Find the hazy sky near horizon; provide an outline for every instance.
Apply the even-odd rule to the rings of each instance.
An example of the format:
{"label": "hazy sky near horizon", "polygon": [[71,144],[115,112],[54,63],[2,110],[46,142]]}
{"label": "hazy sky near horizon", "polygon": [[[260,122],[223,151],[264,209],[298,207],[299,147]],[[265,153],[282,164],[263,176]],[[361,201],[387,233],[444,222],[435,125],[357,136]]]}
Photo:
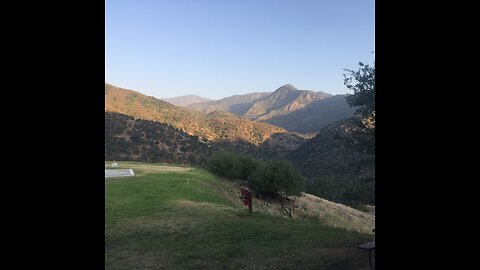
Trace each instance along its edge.
{"label": "hazy sky near horizon", "polygon": [[106,0],[105,29],[105,81],[116,86],[134,90],[159,98],[171,97],[191,94],[213,99],[253,92],[270,92],[285,84],[289,83],[302,90],[322,91],[333,94],[350,93],[343,83],[344,68],[358,70],[358,61],[373,65],[375,48],[374,27],[374,0],[128,0]]}

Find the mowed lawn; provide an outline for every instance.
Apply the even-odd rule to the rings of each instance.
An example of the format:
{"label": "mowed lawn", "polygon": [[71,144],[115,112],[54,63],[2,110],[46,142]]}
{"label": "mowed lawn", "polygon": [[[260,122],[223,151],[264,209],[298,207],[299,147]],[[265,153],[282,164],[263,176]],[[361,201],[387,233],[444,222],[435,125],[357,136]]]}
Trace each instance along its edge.
{"label": "mowed lawn", "polygon": [[191,168],[178,168],[159,165],[128,162],[119,162],[119,167],[133,168],[136,173],[136,177],[110,178],[105,179],[105,269],[368,269],[368,253],[357,249],[357,245],[372,240],[373,236],[325,226],[315,221],[296,220],[259,213],[249,214],[247,209],[236,206],[226,197],[225,186],[220,180],[204,170]]}

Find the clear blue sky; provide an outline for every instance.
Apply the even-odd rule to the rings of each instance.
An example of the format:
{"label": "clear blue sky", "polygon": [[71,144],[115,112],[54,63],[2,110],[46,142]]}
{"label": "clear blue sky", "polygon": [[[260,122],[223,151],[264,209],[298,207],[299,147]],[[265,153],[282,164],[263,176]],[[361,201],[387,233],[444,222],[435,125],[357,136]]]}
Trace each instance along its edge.
{"label": "clear blue sky", "polygon": [[214,99],[252,92],[270,92],[284,84],[289,83],[302,90],[322,91],[333,94],[349,93],[343,83],[343,68],[357,69],[359,60],[370,65],[374,60],[374,6],[373,0],[169,0],[106,0],[106,48],[105,81],[114,85],[135,90],[159,98],[192,94]]}

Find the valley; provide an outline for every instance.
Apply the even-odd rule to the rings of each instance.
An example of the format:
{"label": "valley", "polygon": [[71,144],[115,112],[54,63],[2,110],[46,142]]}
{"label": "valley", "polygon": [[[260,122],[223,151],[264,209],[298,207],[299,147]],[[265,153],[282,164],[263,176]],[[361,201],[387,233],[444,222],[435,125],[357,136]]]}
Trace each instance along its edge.
{"label": "valley", "polygon": [[[342,95],[330,95],[323,92],[300,90],[289,84],[283,86],[272,92],[264,92],[233,96],[215,101],[208,101],[198,96],[185,96],[184,107],[176,106],[157,98],[144,95],[136,91],[121,88],[105,83],[105,160],[117,160],[205,166],[214,153],[225,151],[246,155],[263,160],[282,159],[289,160],[310,182],[324,177],[343,184],[358,181],[368,181],[375,178],[375,155],[357,149],[359,134],[358,120],[354,114],[355,108],[350,107]],[[170,99],[180,104],[183,97]]]}
{"label": "valley", "polygon": [[[375,150],[375,1],[210,1],[105,1],[105,51],[104,104],[105,218],[104,253],[105,269],[253,269],[266,270],[291,269],[360,270],[375,269]],[[93,74],[95,70],[85,69],[85,74]],[[98,83],[92,91],[100,91]],[[96,111],[93,106],[84,110]]]}

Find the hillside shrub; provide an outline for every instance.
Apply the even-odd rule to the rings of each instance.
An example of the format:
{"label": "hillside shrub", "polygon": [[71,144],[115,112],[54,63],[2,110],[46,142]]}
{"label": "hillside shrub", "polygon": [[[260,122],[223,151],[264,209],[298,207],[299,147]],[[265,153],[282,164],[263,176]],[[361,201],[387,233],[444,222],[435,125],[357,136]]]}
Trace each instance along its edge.
{"label": "hillside shrub", "polygon": [[231,152],[218,152],[213,155],[208,162],[207,169],[212,172],[228,179],[239,179],[248,181],[255,194],[265,197],[274,198],[281,196],[286,197],[294,195],[299,195],[304,191],[305,179],[291,163],[283,160],[266,162],[249,157],[245,155],[238,155]]}
{"label": "hillside shrub", "polygon": [[241,171],[239,177],[240,179],[247,180],[249,179],[253,171],[259,166],[260,162],[259,160],[256,160],[245,155],[241,155],[238,157],[241,167]]}
{"label": "hillside shrub", "polygon": [[265,197],[274,198],[279,196],[286,197],[294,195],[300,195],[304,189],[305,179],[297,170],[292,164],[283,160],[278,161],[271,161],[264,163],[258,163],[257,168],[252,173],[250,179],[251,185],[256,194]]}
{"label": "hillside shrub", "polygon": [[208,163],[208,170],[214,173],[224,177],[228,179],[239,179],[242,174],[242,167],[241,162],[238,157],[238,156],[230,152],[220,152],[213,154]]}
{"label": "hillside shrub", "polygon": [[226,151],[222,151],[214,154],[210,159],[207,166],[207,169],[212,172],[228,179],[237,179],[248,180],[253,171],[256,169],[260,161],[254,159],[248,156],[244,155],[240,155]]}

